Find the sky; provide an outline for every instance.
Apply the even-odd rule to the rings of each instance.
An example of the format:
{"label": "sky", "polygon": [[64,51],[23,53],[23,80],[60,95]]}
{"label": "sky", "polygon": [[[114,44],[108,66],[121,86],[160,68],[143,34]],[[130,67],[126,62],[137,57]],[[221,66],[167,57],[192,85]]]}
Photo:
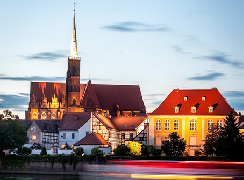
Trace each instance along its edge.
{"label": "sky", "polygon": [[[146,0],[81,0],[76,2],[75,9],[78,50],[78,54],[81,59],[81,83],[86,83],[90,79],[93,84],[118,84],[139,85],[144,102],[148,112],[152,112],[167,96],[174,89],[209,89],[216,87],[225,98],[228,103],[238,112],[244,113],[244,49],[244,10],[244,1],[206,0],[202,1],[184,0]],[[23,118],[28,106],[31,81],[65,82],[68,58],[71,44],[74,2],[63,0],[22,1],[16,0],[0,1],[0,114],[5,109],[9,109],[15,114]]]}

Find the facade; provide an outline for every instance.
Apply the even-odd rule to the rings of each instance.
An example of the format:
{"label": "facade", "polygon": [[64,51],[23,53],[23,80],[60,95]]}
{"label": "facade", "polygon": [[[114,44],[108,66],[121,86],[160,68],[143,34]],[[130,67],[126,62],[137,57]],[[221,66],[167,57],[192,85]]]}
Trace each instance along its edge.
{"label": "facade", "polygon": [[148,144],[160,148],[163,141],[168,140],[168,135],[173,132],[177,132],[186,142],[187,146],[187,151],[189,155],[194,155],[195,149],[202,149],[203,147],[205,137],[209,129],[215,125],[219,127],[224,125],[224,120],[232,110],[238,119],[238,114],[232,109],[225,99],[220,93],[216,87],[211,89],[200,89],[186,90],[174,89],[168,96],[160,105],[157,109],[156,109],[148,116],[149,120],[149,140]]}

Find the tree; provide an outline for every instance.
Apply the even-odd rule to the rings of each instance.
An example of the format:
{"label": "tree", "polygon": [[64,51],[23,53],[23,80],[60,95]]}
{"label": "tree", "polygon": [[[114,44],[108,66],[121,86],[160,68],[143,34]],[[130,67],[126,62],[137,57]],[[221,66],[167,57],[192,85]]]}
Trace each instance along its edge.
{"label": "tree", "polygon": [[5,115],[2,114],[1,116],[0,123],[0,153],[3,152],[4,149],[11,149],[11,150],[15,149],[20,146],[21,146],[26,143],[27,139],[27,133],[26,128],[25,126],[20,124],[18,120],[14,119],[16,120],[11,119],[14,117],[11,112],[12,111],[6,110],[4,112]]}
{"label": "tree", "polygon": [[46,147],[42,147],[40,154],[40,155],[44,156],[42,155],[47,155]]}
{"label": "tree", "polygon": [[136,156],[142,155],[141,154],[141,144],[140,143],[131,141],[131,142],[127,144],[127,147],[130,148],[130,154]]}
{"label": "tree", "polygon": [[219,130],[218,130],[216,125],[215,125],[211,127],[211,130],[210,128],[205,138],[205,144],[203,145],[204,147],[204,154],[206,155],[210,155],[214,156],[212,155],[216,154],[216,144],[218,136]]}
{"label": "tree", "polygon": [[156,149],[153,145],[149,145],[148,148],[148,154],[151,155],[156,156],[160,156],[162,151],[161,149]]}
{"label": "tree", "polygon": [[32,150],[29,148],[20,146],[20,148],[19,146],[16,153],[19,155],[27,155],[31,154]]}
{"label": "tree", "polygon": [[225,121],[225,125],[224,126],[219,132],[218,137],[216,143],[216,154],[219,156],[224,156],[229,158],[233,158],[243,156],[244,146],[244,138],[242,134],[240,133],[239,128],[234,115],[232,111],[231,111],[224,121]]}
{"label": "tree", "polygon": [[129,155],[130,151],[130,148],[126,146],[120,145],[118,146],[117,147],[117,148],[113,150],[114,155],[117,156],[125,156]]}
{"label": "tree", "polygon": [[81,147],[79,147],[73,150],[77,156],[82,156],[82,155],[84,152],[83,148]]}
{"label": "tree", "polygon": [[182,155],[185,150],[186,143],[184,139],[180,139],[180,136],[176,133],[178,132],[174,132],[170,134],[169,135],[169,140],[165,141],[163,141],[161,148],[161,149],[166,155],[167,156],[182,156]]}
{"label": "tree", "polygon": [[97,156],[104,155],[103,151],[101,149],[100,151],[98,147],[93,147],[91,150],[91,154]]}

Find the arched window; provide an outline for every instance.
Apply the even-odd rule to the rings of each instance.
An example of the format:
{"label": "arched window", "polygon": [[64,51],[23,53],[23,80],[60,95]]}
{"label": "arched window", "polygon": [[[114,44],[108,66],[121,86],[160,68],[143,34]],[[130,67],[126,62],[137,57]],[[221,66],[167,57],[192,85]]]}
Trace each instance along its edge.
{"label": "arched window", "polygon": [[220,130],[223,125],[223,121],[220,119],[218,119],[217,122],[217,129]]}
{"label": "arched window", "polygon": [[51,119],[56,119],[56,115],[54,111],[51,116]]}
{"label": "arched window", "polygon": [[190,130],[196,130],[196,120],[194,119],[193,118],[190,122]]}
{"label": "arched window", "polygon": [[179,130],[179,124],[178,120],[174,120],[174,130],[177,131]]}
{"label": "arched window", "polygon": [[169,131],[170,127],[170,122],[167,118],[167,120],[165,120],[165,131]]}
{"label": "arched window", "polygon": [[208,121],[208,130],[211,130],[213,127],[213,121],[214,120],[210,119]]}
{"label": "arched window", "polygon": [[47,119],[47,116],[45,112],[44,111],[41,115],[41,119]]}
{"label": "arched window", "polygon": [[156,120],[156,130],[161,130],[161,120]]}

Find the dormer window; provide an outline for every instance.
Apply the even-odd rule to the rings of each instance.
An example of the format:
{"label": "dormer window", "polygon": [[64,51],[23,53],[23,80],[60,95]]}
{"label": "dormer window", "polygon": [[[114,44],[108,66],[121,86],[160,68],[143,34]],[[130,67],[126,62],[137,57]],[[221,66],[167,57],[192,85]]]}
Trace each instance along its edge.
{"label": "dormer window", "polygon": [[191,106],[191,111],[192,113],[196,113],[196,107],[194,105],[192,108]]}
{"label": "dormer window", "polygon": [[130,125],[131,128],[134,128],[136,126],[134,125]]}
{"label": "dormer window", "polygon": [[185,96],[184,99],[184,101],[187,101],[188,97],[189,96]]}
{"label": "dormer window", "polygon": [[77,115],[74,115],[73,120],[76,121],[77,121],[78,117]]}
{"label": "dormer window", "polygon": [[206,100],[206,96],[203,96],[202,99],[202,101],[205,101]]}
{"label": "dormer window", "polygon": [[175,113],[179,113],[179,107],[176,106],[175,109]]}
{"label": "dormer window", "polygon": [[122,125],[123,128],[124,126],[124,128],[128,126],[126,125]]}
{"label": "dormer window", "polygon": [[211,105],[209,108],[209,113],[212,113],[213,111],[213,107]]}

